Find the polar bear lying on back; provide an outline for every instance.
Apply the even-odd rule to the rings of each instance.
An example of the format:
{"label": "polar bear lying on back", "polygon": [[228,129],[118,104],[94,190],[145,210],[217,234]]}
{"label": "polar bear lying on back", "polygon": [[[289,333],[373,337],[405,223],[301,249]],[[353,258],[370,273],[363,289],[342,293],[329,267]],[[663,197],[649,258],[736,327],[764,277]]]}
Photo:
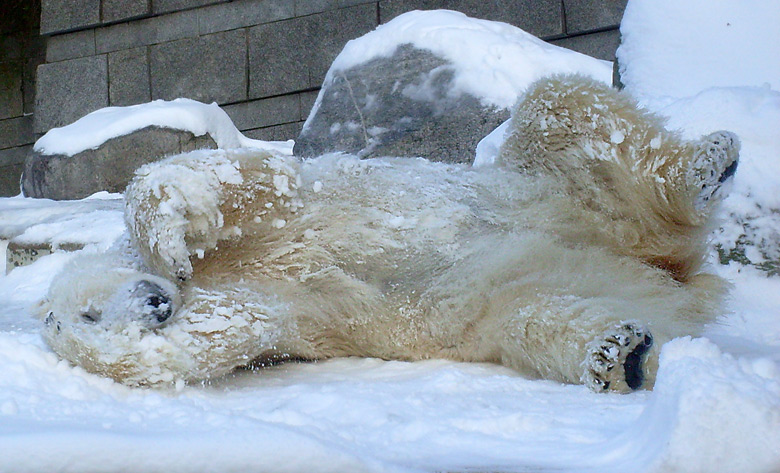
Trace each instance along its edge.
{"label": "polar bear lying on back", "polygon": [[595,390],[626,392],[654,384],[658,347],[670,338],[694,333],[717,314],[725,284],[717,277],[700,272],[711,210],[736,167],[739,144],[733,133],[717,132],[691,143],[664,129],[660,120],[640,110],[628,96],[581,76],[553,76],[531,86],[514,111],[512,124],[495,166],[476,169],[415,159],[361,159],[336,154],[309,161],[252,150],[191,152],[142,167],[126,192],[126,218],[131,246],[110,253],[77,257],[55,280],[41,307],[46,341],[60,356],[90,371],[130,385],[155,385],[212,378],[257,359],[320,359],[350,355],[405,360],[433,358],[501,363],[529,376],[586,384]]}

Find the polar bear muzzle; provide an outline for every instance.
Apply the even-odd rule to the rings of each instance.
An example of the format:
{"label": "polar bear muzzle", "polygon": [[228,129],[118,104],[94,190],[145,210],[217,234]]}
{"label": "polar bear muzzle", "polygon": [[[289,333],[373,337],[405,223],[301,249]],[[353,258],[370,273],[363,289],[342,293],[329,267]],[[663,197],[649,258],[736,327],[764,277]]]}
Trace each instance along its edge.
{"label": "polar bear muzzle", "polygon": [[172,316],[174,307],[172,298],[163,287],[154,282],[146,280],[139,280],[131,291],[131,298],[139,303],[140,310],[135,314],[140,320],[136,320],[144,326],[150,328],[154,328],[163,324]]}

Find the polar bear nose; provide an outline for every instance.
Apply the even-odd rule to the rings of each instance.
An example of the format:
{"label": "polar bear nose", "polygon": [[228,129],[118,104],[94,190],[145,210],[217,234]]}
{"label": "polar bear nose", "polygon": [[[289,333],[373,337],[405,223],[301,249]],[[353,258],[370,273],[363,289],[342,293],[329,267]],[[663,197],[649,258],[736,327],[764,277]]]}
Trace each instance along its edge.
{"label": "polar bear nose", "polygon": [[153,313],[154,317],[158,323],[164,323],[172,314],[172,310],[170,298],[163,294],[156,294],[148,296],[147,305],[153,308]]}
{"label": "polar bear nose", "polygon": [[163,287],[156,283],[146,280],[140,280],[132,291],[132,297],[139,299],[142,305],[140,316],[142,318],[141,322],[148,326],[153,327],[161,325],[172,316],[174,305],[171,298],[167,293]]}

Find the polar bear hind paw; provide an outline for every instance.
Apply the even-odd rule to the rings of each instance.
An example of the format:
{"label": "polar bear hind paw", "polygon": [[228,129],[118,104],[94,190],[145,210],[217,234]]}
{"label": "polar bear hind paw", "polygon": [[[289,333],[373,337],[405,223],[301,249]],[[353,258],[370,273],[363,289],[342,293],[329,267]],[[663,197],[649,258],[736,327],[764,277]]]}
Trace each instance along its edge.
{"label": "polar bear hind paw", "polygon": [[653,344],[653,338],[649,330],[636,323],[621,323],[587,345],[587,355],[584,363],[585,371],[582,382],[594,391],[599,392],[613,391],[625,393],[637,390],[643,386],[645,380],[644,367],[646,356]]}
{"label": "polar bear hind paw", "polygon": [[695,208],[700,213],[706,213],[711,203],[724,197],[721,187],[733,177],[737,169],[739,158],[740,142],[737,136],[733,133],[725,131],[718,131],[704,137],[699,145],[698,150],[691,165],[688,180],[699,191],[695,199]]}

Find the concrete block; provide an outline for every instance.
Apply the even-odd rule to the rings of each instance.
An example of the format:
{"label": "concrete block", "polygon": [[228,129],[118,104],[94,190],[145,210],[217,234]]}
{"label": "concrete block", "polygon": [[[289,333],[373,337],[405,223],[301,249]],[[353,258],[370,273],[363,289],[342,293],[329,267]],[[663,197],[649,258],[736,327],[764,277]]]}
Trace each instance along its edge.
{"label": "concrete block", "polygon": [[102,0],[102,22],[107,23],[116,22],[150,14],[151,10],[150,0]]}
{"label": "concrete block", "polygon": [[244,0],[202,8],[198,10],[199,24],[199,30],[201,34],[206,34],[251,26],[289,18],[295,16],[295,0]]}
{"label": "concrete block", "polygon": [[35,30],[25,37],[23,44],[22,53],[23,57],[27,58],[40,56],[45,57],[46,53],[48,37],[39,36]]}
{"label": "concrete block", "polygon": [[0,150],[0,197],[14,196],[20,194],[20,182],[25,160],[28,155],[32,150],[32,145],[26,145],[24,146]]}
{"label": "concrete block", "polygon": [[253,27],[248,30],[249,64],[249,98],[255,98],[282,94],[307,89],[309,82],[309,69],[308,64],[310,53],[307,33],[310,21],[307,16]]}
{"label": "concrete block", "polygon": [[12,148],[33,143],[35,140],[35,136],[33,133],[33,117],[28,115],[2,120],[0,120],[0,149]]}
{"label": "concrete block", "polygon": [[21,35],[0,35],[0,61],[7,61],[17,59],[22,56],[23,42]]}
{"label": "concrete block", "polygon": [[287,95],[239,103],[222,107],[239,130],[245,130],[271,126],[279,124],[300,121],[300,101],[297,94]]}
{"label": "concrete block", "polygon": [[[370,3],[377,4],[377,0],[337,0],[339,8],[343,8],[357,5]],[[446,3],[443,3],[441,8],[447,8]]]}
{"label": "concrete block", "polygon": [[417,9],[426,10],[445,8],[462,12],[471,17],[509,23],[539,37],[546,37],[563,34],[563,12],[560,0],[496,0],[492,1],[476,0],[449,0],[445,2],[438,0],[381,0],[379,4],[379,17],[381,23],[385,23],[405,12]]}
{"label": "concrete block", "polygon": [[166,13],[176,11],[186,10],[213,4],[224,3],[233,0],[152,0],[152,10],[154,14]]}
{"label": "concrete block", "polygon": [[[24,163],[5,166],[0,166],[0,197],[8,197],[15,196],[20,194],[20,181],[24,165]],[[4,150],[0,150],[0,159],[2,159],[2,154]]]}
{"label": "concrete block", "polygon": [[0,120],[23,115],[23,93],[22,89],[23,71],[23,62],[20,60],[5,62],[0,62]]}
{"label": "concrete block", "polygon": [[592,57],[609,61],[615,61],[615,53],[620,43],[620,34],[618,29],[606,31],[553,40],[550,41],[551,44],[569,49],[585,54]]}
{"label": "concrete block", "polygon": [[24,114],[31,114],[35,113],[34,104],[35,106],[35,94],[37,78],[36,70],[39,65],[45,62],[45,57],[41,56],[36,56],[25,61],[23,73],[23,81],[22,83]]}
{"label": "concrete block", "polygon": [[46,51],[46,62],[56,62],[64,60],[94,55],[96,54],[95,43],[95,29],[91,29],[67,34],[53,36],[48,39]]}
{"label": "concrete block", "polygon": [[312,51],[313,55],[311,65],[309,87],[319,87],[322,83],[329,68],[333,61],[349,40],[357,38],[375,29],[377,25],[377,7],[375,3],[369,3],[327,12],[312,16],[310,39],[312,39]]}
{"label": "concrete block", "polygon": [[268,127],[250,130],[243,132],[249,138],[267,141],[282,141],[293,140],[300,134],[304,122],[301,121]]}
{"label": "concrete block", "polygon": [[37,56],[41,56],[46,54],[46,46],[47,38],[39,36],[37,31],[27,31],[20,33],[14,33],[6,35],[0,35],[0,62]]}
{"label": "concrete block", "polygon": [[320,86],[330,65],[348,40],[361,36],[376,27],[376,5],[371,3],[258,26],[249,29],[249,81],[249,96],[253,98],[284,94]]}
{"label": "concrete block", "polygon": [[166,42],[184,38],[194,37],[198,36],[198,11],[190,10],[115,25],[97,29],[95,33],[96,50],[98,54]]}
{"label": "concrete block", "polygon": [[246,71],[246,29],[241,29],[170,42],[150,47],[151,99],[164,99],[169,100],[181,97],[186,97],[205,102],[231,103],[246,100],[247,96]]}
{"label": "concrete block", "polygon": [[587,0],[564,0],[564,6],[566,14],[566,24],[567,28],[566,33],[571,34],[609,27],[619,26],[628,0],[603,0],[599,1]]}
{"label": "concrete block", "polygon": [[0,197],[14,196],[20,194],[20,182],[25,160],[32,150],[32,144],[23,146],[0,150]]}
{"label": "concrete block", "polygon": [[4,149],[0,149],[0,166],[9,166],[23,164],[27,156],[32,149],[32,143],[27,145]]}
{"label": "concrete block", "polygon": [[295,0],[295,16],[304,16],[323,12],[329,10],[339,8],[339,0]]}
{"label": "concrete block", "polygon": [[114,52],[108,55],[109,86],[109,102],[111,106],[123,106],[148,102],[151,98],[151,93],[149,75],[149,67],[147,47],[140,47],[132,49]]}
{"label": "concrete block", "polygon": [[42,133],[52,128],[66,125],[94,110],[108,106],[108,71],[106,54],[40,65],[37,74],[35,117],[34,132]]}
{"label": "concrete block", "polygon": [[42,0],[41,7],[41,13],[40,34],[45,35],[69,31],[90,26],[96,25],[100,23],[100,4],[101,0]]}

